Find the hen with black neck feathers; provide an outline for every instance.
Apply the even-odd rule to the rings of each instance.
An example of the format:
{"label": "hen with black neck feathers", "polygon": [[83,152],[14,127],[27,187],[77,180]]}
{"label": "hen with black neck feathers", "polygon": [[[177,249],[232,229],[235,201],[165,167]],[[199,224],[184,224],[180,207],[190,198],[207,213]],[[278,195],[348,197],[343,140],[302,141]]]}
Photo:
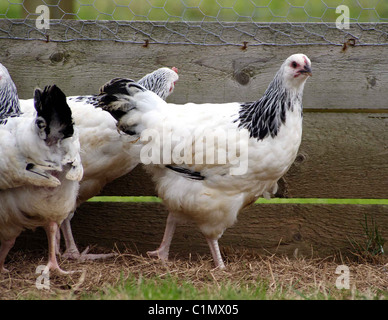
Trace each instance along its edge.
{"label": "hen with black neck feathers", "polygon": [[[148,254],[164,259],[168,258],[169,248],[177,223],[188,220],[195,223],[205,236],[216,266],[220,268],[225,267],[218,245],[218,240],[226,229],[234,224],[240,211],[261,196],[266,196],[277,191],[277,182],[288,170],[296,157],[302,136],[302,98],[305,81],[311,73],[311,63],[307,56],[298,53],[289,57],[282,65],[262,97],[254,103],[194,104],[176,105],[167,103],[151,92],[132,82],[126,84],[127,95],[117,101],[100,106],[116,117],[119,129],[131,135],[140,136],[139,143],[143,143],[146,151],[150,148],[150,136],[176,138],[162,140],[160,154],[171,153],[171,163],[158,163],[154,161],[145,167],[152,175],[158,195],[163,201],[169,212],[164,236],[160,248]],[[186,146],[202,145],[208,134],[218,132],[221,138],[223,133],[234,131],[235,135],[228,135],[225,143],[218,141],[214,143],[214,148],[206,150],[215,151],[219,161],[225,155],[226,161],[196,162],[198,156],[203,160],[203,150],[195,148],[182,149],[182,143]],[[234,171],[240,165],[244,170]],[[244,160],[241,155],[245,152],[247,156]],[[233,158],[232,150],[238,150]],[[186,152],[183,156],[177,150]],[[148,153],[144,152],[143,157],[147,158]],[[184,137],[181,141],[175,137]],[[108,91],[115,88],[104,88]]]}
{"label": "hen with black neck feathers", "polygon": [[[119,100],[100,106],[115,116],[118,121],[118,128],[128,134],[140,137],[139,142],[144,144],[143,162],[149,162],[150,136],[165,138],[160,142],[160,155],[171,154],[171,163],[153,161],[144,167],[151,173],[159,196],[169,211],[165,232],[160,248],[148,254],[167,260],[170,246],[177,222],[186,221],[194,222],[205,236],[216,266],[220,268],[225,267],[218,245],[218,240],[226,229],[234,224],[240,211],[261,196],[267,196],[276,192],[277,182],[288,170],[296,157],[302,136],[302,98],[305,81],[311,74],[311,63],[308,57],[302,54],[295,54],[286,59],[263,95],[258,101],[250,103],[198,104],[189,103],[184,105],[168,104],[153,93],[132,82],[126,84],[127,93]],[[216,154],[212,162],[196,160],[204,157],[202,148],[192,148],[184,149],[181,145],[190,146],[203,145],[205,139],[212,133],[219,133],[218,137],[228,137],[225,142],[215,139],[214,148],[205,149]],[[114,87],[105,87],[106,91],[114,90]],[[246,152],[246,158],[241,157]],[[222,133],[235,133],[230,135]]]}
{"label": "hen with black neck feathers", "polygon": [[[171,163],[153,161],[145,167],[151,174],[156,185],[157,192],[169,212],[164,236],[160,247],[148,254],[167,260],[176,224],[182,221],[193,221],[205,236],[216,266],[220,268],[225,267],[218,245],[218,240],[226,229],[234,224],[240,211],[261,196],[267,196],[276,192],[277,182],[287,171],[296,157],[302,136],[302,98],[305,81],[311,73],[311,63],[307,56],[300,54],[295,54],[286,59],[263,95],[258,101],[250,103],[196,104],[175,105],[167,103],[151,92],[132,82],[126,84],[127,94],[120,99],[100,106],[118,119],[118,128],[130,135],[140,137],[139,142],[144,144],[145,151],[150,149],[150,136],[164,137],[160,144],[160,155],[171,154]],[[189,146],[202,146],[207,134],[217,132],[224,138],[226,132],[235,132],[223,143],[218,139],[213,148],[207,149],[219,156],[211,163],[196,160],[204,157],[202,148],[182,149],[182,145]],[[105,87],[106,91],[114,90],[114,87]],[[222,162],[222,154],[226,155],[226,161]],[[239,165],[246,170],[235,170]],[[240,157],[246,151],[246,159]],[[237,151],[233,157],[232,150]],[[151,162],[143,158],[143,162]],[[180,156],[183,149],[184,155]],[[148,156],[146,151],[143,156]]]}

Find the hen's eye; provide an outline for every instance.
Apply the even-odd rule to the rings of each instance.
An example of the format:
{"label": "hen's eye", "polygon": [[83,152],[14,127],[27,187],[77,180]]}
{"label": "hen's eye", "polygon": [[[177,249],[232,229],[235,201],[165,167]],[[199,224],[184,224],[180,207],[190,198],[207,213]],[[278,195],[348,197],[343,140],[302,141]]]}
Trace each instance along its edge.
{"label": "hen's eye", "polygon": [[291,66],[294,68],[296,68],[298,64],[294,61],[291,63]]}

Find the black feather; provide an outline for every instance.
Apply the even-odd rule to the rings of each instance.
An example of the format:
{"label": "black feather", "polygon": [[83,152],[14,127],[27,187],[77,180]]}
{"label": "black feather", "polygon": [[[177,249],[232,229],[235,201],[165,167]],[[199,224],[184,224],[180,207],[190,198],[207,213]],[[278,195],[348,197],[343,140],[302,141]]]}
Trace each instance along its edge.
{"label": "black feather", "polygon": [[118,121],[125,115],[130,111],[136,107],[131,99],[131,97],[137,92],[142,91],[146,91],[146,89],[132,80],[131,79],[115,78],[110,81],[104,85],[100,88],[100,94],[95,98],[99,101],[97,106],[108,112]]}
{"label": "black feather", "polygon": [[48,144],[55,144],[58,140],[70,137],[74,134],[74,127],[71,110],[67,103],[65,94],[55,85],[50,86],[46,86],[43,91],[36,88],[34,96],[35,108],[37,112],[37,118],[36,122],[37,126],[45,132],[46,136],[46,140]]}
{"label": "black feather", "polygon": [[[245,128],[250,132],[250,136],[255,138],[261,140],[269,136],[276,137],[280,128],[286,121],[286,110],[292,110],[291,96],[282,83],[282,76],[280,72],[278,72],[272,82],[271,82],[263,96],[258,101],[241,104],[239,115],[239,118],[234,121],[239,121],[239,128]],[[295,97],[300,100],[301,103],[301,97]]]}
{"label": "black feather", "polygon": [[182,174],[187,178],[195,180],[204,180],[205,178],[205,177],[201,175],[201,173],[197,171],[193,171],[189,169],[185,168],[168,165],[166,165],[166,167],[178,173]]}
{"label": "black feather", "polygon": [[135,82],[134,80],[125,78],[115,78],[104,84],[100,89],[100,95],[102,94],[106,94],[110,95],[115,94],[122,94],[127,95],[130,93],[129,90],[130,87],[135,87],[143,91],[147,90],[146,89],[140,85]]}

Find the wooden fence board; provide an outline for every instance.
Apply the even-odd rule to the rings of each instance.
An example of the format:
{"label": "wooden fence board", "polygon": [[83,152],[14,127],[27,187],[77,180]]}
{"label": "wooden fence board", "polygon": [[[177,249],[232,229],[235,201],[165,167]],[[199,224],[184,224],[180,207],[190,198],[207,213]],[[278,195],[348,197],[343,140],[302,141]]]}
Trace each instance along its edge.
{"label": "wooden fence board", "polygon": [[[207,46],[151,44],[145,48],[140,44],[136,44],[108,41],[89,41],[53,42],[0,39],[1,47],[0,60],[9,70],[18,88],[21,98],[30,98],[35,87],[55,83],[68,95],[90,94],[97,93],[100,86],[114,77],[127,77],[138,79],[145,74],[163,66],[177,66],[180,71],[180,80],[177,84],[174,95],[168,100],[175,103],[196,102],[216,102],[249,101],[255,100],[261,96],[281,64],[290,54],[301,52],[307,54],[312,61],[313,75],[306,85],[304,103],[305,107],[314,108],[378,108],[387,109],[388,91],[384,88],[388,87],[388,60],[380,58],[387,56],[388,46],[362,46],[350,47],[344,52],[340,46],[311,45],[307,46],[253,46],[243,51],[237,46]],[[7,22],[0,19],[0,27]],[[55,26],[49,32],[55,32]]]}
{"label": "wooden fence board", "polygon": [[[311,58],[314,76],[305,84],[304,106],[311,111],[326,109],[332,112],[305,112],[303,139],[299,156],[282,183],[279,196],[295,197],[342,198],[387,198],[388,178],[388,89],[388,46],[354,46],[344,51],[340,46],[317,45],[299,46],[249,46],[245,51],[237,46],[199,46],[184,44],[167,45],[150,43],[147,47],[142,45],[143,37],[141,33],[137,35],[137,44],[108,41],[88,41],[54,42],[1,39],[0,62],[7,67],[17,86],[21,98],[31,98],[35,87],[55,83],[68,95],[96,94],[100,86],[114,77],[128,77],[137,79],[161,66],[178,66],[180,78],[174,93],[168,100],[173,103],[251,101],[260,97],[285,58],[294,53],[303,52]],[[361,223],[366,215],[373,215],[382,228],[383,236],[387,239],[388,205],[305,205],[289,204],[285,205],[255,205],[245,210],[234,227],[227,230],[220,242],[220,246],[292,254],[297,248],[300,254],[328,255],[338,250],[349,251],[351,237],[361,242],[363,235]],[[96,244],[109,248],[116,244],[136,247],[141,254],[156,248],[162,237],[167,213],[160,203],[84,203],[73,218],[73,228],[77,242],[82,246]],[[155,195],[153,185],[140,167],[105,187],[102,195]],[[209,253],[203,237],[195,227],[179,227],[170,254]],[[25,233],[17,240],[17,247],[28,247],[38,243],[47,248],[46,239],[42,231]],[[84,27],[92,35],[98,33],[97,25],[88,25]],[[65,26],[53,25],[50,34],[63,32]],[[10,22],[0,18],[0,29],[8,30]],[[73,26],[82,26],[78,21],[67,21]],[[21,24],[13,28],[26,32]],[[363,113],[353,112],[362,107]]]}
{"label": "wooden fence board", "polygon": [[[369,220],[373,217],[384,238],[388,240],[388,229],[383,226],[388,226],[388,205],[354,205],[256,204],[242,211],[237,223],[226,231],[220,241],[221,248],[247,249],[260,253],[275,253],[293,255],[296,249],[299,254],[307,256],[322,257],[340,252],[346,255],[353,251],[351,241],[355,241],[365,244],[364,231],[362,225],[366,215]],[[90,202],[82,205],[73,218],[72,225],[75,238],[81,250],[88,245],[97,245],[108,249],[116,246],[121,249],[125,247],[135,249],[143,255],[149,250],[156,249],[162,239],[167,213],[162,204],[158,203],[94,203]],[[186,257],[190,254],[210,254],[205,239],[196,226],[190,225],[177,227],[170,251],[172,257],[178,255]],[[33,233],[27,231],[17,241],[16,251],[18,247],[36,247],[37,240],[42,247],[47,247],[47,241],[43,231]],[[388,249],[388,241],[385,245],[385,250]]]}

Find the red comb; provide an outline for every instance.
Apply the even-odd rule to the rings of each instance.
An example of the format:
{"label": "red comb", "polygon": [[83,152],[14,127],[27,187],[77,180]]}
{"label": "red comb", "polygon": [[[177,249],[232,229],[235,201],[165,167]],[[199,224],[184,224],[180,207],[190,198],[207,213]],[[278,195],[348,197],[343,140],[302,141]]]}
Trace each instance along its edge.
{"label": "red comb", "polygon": [[176,67],[172,67],[172,70],[176,72],[178,75],[178,69]]}

